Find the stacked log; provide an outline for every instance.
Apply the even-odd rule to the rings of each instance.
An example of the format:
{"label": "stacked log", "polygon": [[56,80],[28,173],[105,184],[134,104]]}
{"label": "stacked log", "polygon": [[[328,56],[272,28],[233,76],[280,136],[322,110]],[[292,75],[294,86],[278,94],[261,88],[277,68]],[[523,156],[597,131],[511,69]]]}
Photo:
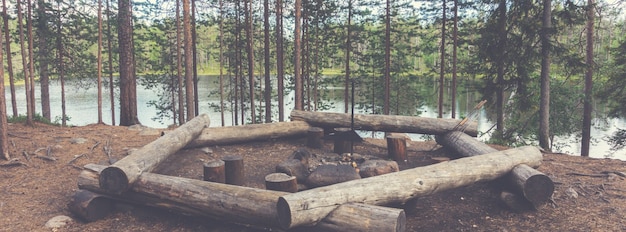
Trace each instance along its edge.
{"label": "stacked log", "polygon": [[402,204],[417,197],[428,195],[442,191],[469,185],[479,181],[493,180],[507,174],[516,166],[523,164],[534,166],[540,164],[543,158],[541,153],[537,148],[528,146],[491,153],[485,155],[463,158],[447,162],[421,167],[406,170],[368,178],[350,181],[286,195],[279,198],[277,206],[278,220],[282,228],[287,229],[305,225],[312,225],[322,220],[340,205],[347,203],[360,203],[376,205]]}
{"label": "stacked log", "polygon": [[[465,133],[476,137],[478,128],[476,122],[465,122],[465,124],[460,126],[461,120],[405,116],[389,115],[374,115],[354,114],[354,128],[360,130],[378,131],[407,133],[428,134],[436,135],[443,134],[449,131],[456,130],[460,127],[464,128]],[[291,121],[304,121],[313,126],[325,128],[338,128],[351,126],[351,114],[341,113],[317,112],[294,110],[291,113]]]}
{"label": "stacked log", "polygon": [[306,136],[310,127],[308,123],[300,121],[295,121],[293,122],[282,122],[263,124],[250,124],[237,126],[219,127],[213,127],[204,129],[200,135],[194,140],[189,143],[186,148],[206,147],[207,146],[233,144],[256,141],[263,141],[280,138],[293,138]]}
{"label": "stacked log", "polygon": [[[548,201],[552,195],[554,190],[554,183],[549,177],[533,168],[538,166],[538,163],[537,166],[530,165],[518,165],[506,176],[504,181],[512,185],[514,192],[519,194],[526,199],[536,207]],[[454,131],[435,137],[438,143],[455,151],[460,155],[464,157],[478,156],[484,154],[495,152],[497,150],[459,131]]]}
{"label": "stacked log", "polygon": [[142,173],[149,172],[153,170],[159,164],[170,156],[184,147],[191,141],[195,139],[201,133],[203,128],[208,127],[210,122],[208,115],[204,114],[198,116],[181,126],[137,150],[103,170],[99,180],[99,185],[108,192],[118,194],[120,194],[127,190],[137,179]]}

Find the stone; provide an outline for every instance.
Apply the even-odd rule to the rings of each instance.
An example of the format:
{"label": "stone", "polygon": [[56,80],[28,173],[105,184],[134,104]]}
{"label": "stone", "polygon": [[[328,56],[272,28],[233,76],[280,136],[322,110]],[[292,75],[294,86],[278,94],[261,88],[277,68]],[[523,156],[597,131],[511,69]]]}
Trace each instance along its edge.
{"label": "stone", "polygon": [[63,215],[59,215],[52,218],[45,223],[45,227],[53,229],[57,229],[65,226],[69,223],[73,222],[73,220],[71,217]]}
{"label": "stone", "polygon": [[83,144],[87,142],[88,140],[84,138],[72,138],[70,141],[70,143],[75,144]]}
{"label": "stone", "polygon": [[306,180],[310,173],[308,167],[301,161],[297,159],[289,159],[284,162],[280,164],[277,165],[275,169],[277,173],[284,173],[291,176],[295,176],[298,182],[303,182]]}
{"label": "stone", "polygon": [[568,187],[570,188],[566,189],[565,193],[569,198],[573,198],[574,199],[578,198],[578,194],[579,195],[576,190],[575,191],[572,187]]}
{"label": "stone", "polygon": [[307,178],[306,183],[309,187],[320,187],[334,184],[362,178],[355,169],[355,168],[349,165],[333,165],[329,164],[327,165],[322,165],[316,168]]}
{"label": "stone", "polygon": [[288,158],[289,159],[294,159],[299,160],[306,166],[308,166],[309,162],[309,160],[311,157],[312,156],[310,152],[305,148],[299,148],[291,154]]}
{"label": "stone", "polygon": [[364,178],[381,175],[399,171],[398,163],[394,161],[382,160],[367,160],[358,166],[359,170],[359,175]]}

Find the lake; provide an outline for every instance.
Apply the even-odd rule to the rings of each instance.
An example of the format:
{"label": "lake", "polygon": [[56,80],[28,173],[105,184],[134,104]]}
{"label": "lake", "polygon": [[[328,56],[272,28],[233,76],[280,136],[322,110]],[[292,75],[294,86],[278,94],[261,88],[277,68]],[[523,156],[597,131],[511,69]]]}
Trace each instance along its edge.
{"label": "lake", "polygon": [[[96,88],[79,88],[69,84],[66,87],[66,111],[69,118],[68,124],[78,126],[97,123],[97,93]],[[600,127],[593,127],[591,133],[592,139],[591,156],[595,158],[613,158],[626,160],[626,150],[611,152],[609,145],[606,141],[606,137],[611,135],[619,128],[626,128],[626,119],[622,118],[605,120],[594,120],[594,124]],[[209,104],[219,104],[219,96],[208,97],[210,92],[216,90],[216,77],[200,76],[198,87],[200,99],[199,104],[199,112],[208,114],[211,120],[211,127],[221,126],[220,113],[209,106]],[[157,110],[153,107],[148,106],[147,102],[158,100],[157,94],[153,91],[139,85],[137,90],[139,119],[143,125],[156,128],[164,128],[173,123],[171,119],[164,123],[154,120],[157,115]],[[60,81],[50,81],[50,90],[51,111],[53,122],[56,118],[60,123],[61,109],[61,94]],[[559,137],[555,139],[558,144],[557,152],[572,154],[580,154],[580,138],[575,136]],[[457,97],[457,115],[467,115],[468,111],[471,111],[478,99],[479,94],[466,91]],[[344,108],[342,88],[334,88],[327,90],[333,107],[327,111],[342,112]],[[431,99],[417,109],[422,117],[437,117],[436,99]],[[109,125],[111,122],[110,102],[107,88],[103,93],[103,121]],[[487,132],[495,123],[489,121],[484,110],[481,110],[477,119],[480,132]],[[17,86],[16,90],[19,114],[26,114],[24,86]],[[285,97],[286,119],[293,108],[293,91]],[[37,105],[37,112],[41,112],[40,93],[39,85],[35,86]],[[12,110],[10,98],[9,88],[6,88],[7,110],[11,115]],[[225,113],[225,122],[227,126],[232,125],[233,119],[230,112]],[[409,135],[415,140],[432,139],[428,136],[419,135]],[[489,134],[485,134],[478,138],[484,141],[489,138]],[[116,99],[116,113],[119,115],[119,103]],[[357,109],[356,113],[369,113]],[[444,117],[450,117],[449,111]],[[117,122],[119,122],[119,116],[115,117]],[[363,133],[364,137],[372,135]]]}

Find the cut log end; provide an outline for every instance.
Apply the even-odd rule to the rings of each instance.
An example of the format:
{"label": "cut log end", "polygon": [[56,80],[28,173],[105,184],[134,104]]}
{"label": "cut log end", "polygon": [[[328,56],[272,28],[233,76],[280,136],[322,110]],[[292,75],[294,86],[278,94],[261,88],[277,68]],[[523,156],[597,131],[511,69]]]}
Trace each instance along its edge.
{"label": "cut log end", "polygon": [[87,222],[91,222],[96,221],[109,215],[113,210],[113,204],[111,200],[93,192],[85,190],[80,190],[74,194],[71,200],[68,204],[69,210],[80,218]]}
{"label": "cut log end", "polygon": [[99,178],[99,182],[100,188],[107,192],[116,194],[120,194],[126,191],[130,187],[129,180],[125,172],[121,169],[113,166],[109,166],[101,171]]}
{"label": "cut log end", "polygon": [[293,193],[298,191],[298,186],[297,181],[295,176],[290,176],[284,173],[274,173],[270,174],[265,177],[265,181],[266,189],[268,190],[272,190],[285,192],[289,192]]}
{"label": "cut log end", "polygon": [[277,204],[277,208],[278,220],[279,226],[284,229],[287,230],[292,228],[291,211],[289,204],[283,197],[279,197]]}
{"label": "cut log end", "polygon": [[537,174],[539,175],[534,175],[528,178],[525,184],[524,195],[528,201],[530,201],[534,206],[538,206],[548,201],[551,197],[554,191],[554,184],[552,180],[547,176],[543,174]]}

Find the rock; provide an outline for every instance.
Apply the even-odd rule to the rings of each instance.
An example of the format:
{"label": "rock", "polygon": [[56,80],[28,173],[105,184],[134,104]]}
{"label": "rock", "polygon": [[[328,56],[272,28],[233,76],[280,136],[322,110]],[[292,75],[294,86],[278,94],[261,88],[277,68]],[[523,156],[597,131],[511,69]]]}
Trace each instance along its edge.
{"label": "rock", "polygon": [[298,182],[302,183],[306,180],[310,173],[308,167],[301,161],[297,159],[289,159],[284,162],[276,166],[276,172],[280,173],[284,173],[291,176],[295,176]]}
{"label": "rock", "polygon": [[349,165],[321,165],[314,170],[307,178],[306,182],[309,187],[318,187],[325,186],[361,178],[357,171],[353,167]]}
{"label": "rock", "polygon": [[201,147],[201,151],[206,154],[212,154],[213,152],[213,150],[207,147],[203,147],[202,149]]}
{"label": "rock", "polygon": [[398,163],[394,161],[382,160],[368,160],[359,165],[359,175],[363,178],[381,175],[399,171]]}
{"label": "rock", "polygon": [[299,148],[291,154],[288,158],[289,159],[294,159],[299,160],[306,166],[308,166],[309,162],[309,160],[311,157],[312,156],[310,152],[305,148]]}
{"label": "rock", "polygon": [[70,141],[70,143],[75,144],[83,144],[87,142],[88,140],[84,138],[72,138]]}
{"label": "rock", "polygon": [[570,198],[574,198],[574,199],[578,198],[578,194],[579,195],[576,190],[575,190],[571,187],[569,187],[565,192],[566,195]]}
{"label": "rock", "polygon": [[59,215],[52,218],[45,223],[45,227],[53,229],[57,229],[65,226],[69,223],[73,222],[73,220],[71,217],[63,215]]}

